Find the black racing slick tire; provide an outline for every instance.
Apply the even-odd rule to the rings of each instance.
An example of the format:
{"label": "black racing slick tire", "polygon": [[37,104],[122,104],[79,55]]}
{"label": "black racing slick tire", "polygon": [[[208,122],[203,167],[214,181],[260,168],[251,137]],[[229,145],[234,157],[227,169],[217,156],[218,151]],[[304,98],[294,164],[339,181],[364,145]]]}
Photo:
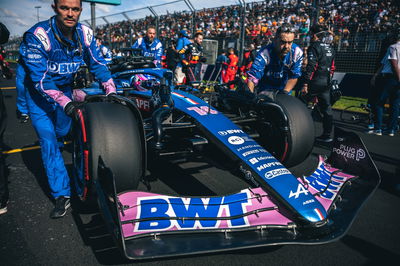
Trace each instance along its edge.
{"label": "black racing slick tire", "polygon": [[313,120],[308,109],[306,107],[300,100],[292,96],[284,94],[277,94],[276,96],[275,103],[281,107],[287,118],[288,122],[288,130],[286,134],[282,127],[283,119],[278,110],[269,108],[264,112],[262,122],[264,124],[262,133],[259,129],[261,137],[260,141],[262,145],[287,167],[293,167],[303,162],[309,155],[313,149],[315,136]]}
{"label": "black racing slick tire", "polygon": [[94,182],[98,177],[99,157],[103,161],[105,166],[110,169],[114,177],[117,193],[128,190],[136,189],[144,171],[143,166],[144,155],[143,148],[143,138],[141,138],[138,119],[128,107],[118,103],[100,102],[91,102],[84,105],[82,109],[78,112],[78,120],[75,124],[74,133],[74,150],[73,154],[74,172],[74,180],[76,184],[77,192],[82,201],[93,201],[95,194],[95,187]]}

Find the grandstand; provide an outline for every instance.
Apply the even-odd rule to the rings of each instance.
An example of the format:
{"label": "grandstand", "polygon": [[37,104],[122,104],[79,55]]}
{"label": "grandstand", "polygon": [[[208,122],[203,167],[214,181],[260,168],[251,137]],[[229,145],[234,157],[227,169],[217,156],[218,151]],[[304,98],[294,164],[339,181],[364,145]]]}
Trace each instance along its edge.
{"label": "grandstand", "polygon": [[[108,46],[116,52],[121,48],[131,46],[137,38],[141,36],[148,25],[158,25],[159,38],[165,45],[172,39],[176,39],[178,31],[184,28],[190,33],[197,31],[202,31],[207,39],[218,40],[218,49],[224,49],[228,47],[241,48],[242,25],[245,25],[243,40],[244,46],[254,43],[258,46],[269,42],[281,23],[288,22],[294,25],[298,30],[296,41],[300,46],[304,47],[308,45],[310,39],[307,35],[310,24],[314,21],[327,25],[333,34],[326,40],[333,44],[337,53],[337,71],[344,72],[373,73],[378,60],[382,41],[390,30],[400,25],[399,5],[397,1],[361,0],[356,1],[344,0],[315,0],[311,1],[289,0],[241,1],[237,4],[208,8],[199,8],[201,0],[192,0],[192,10],[185,5],[189,0],[171,0],[171,3],[161,4],[153,7],[161,10],[164,6],[165,14],[155,16],[151,13],[141,18],[132,18],[135,10],[123,12],[123,14],[112,14],[101,17],[108,22],[96,28],[96,34],[102,36]],[[17,38],[9,42],[6,49],[10,51],[16,51],[21,38]],[[111,20],[113,18],[121,18],[120,22]],[[168,11],[168,5],[173,12]],[[82,22],[89,24],[86,19]]]}

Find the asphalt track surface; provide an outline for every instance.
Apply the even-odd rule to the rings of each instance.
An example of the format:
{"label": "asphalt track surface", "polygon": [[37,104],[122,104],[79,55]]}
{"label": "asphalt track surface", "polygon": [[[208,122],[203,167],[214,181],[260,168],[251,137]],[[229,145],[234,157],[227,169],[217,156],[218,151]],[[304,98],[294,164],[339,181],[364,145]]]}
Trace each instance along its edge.
{"label": "asphalt track surface", "polygon": [[[14,88],[16,82],[1,80],[0,85],[4,95],[8,113],[8,125],[5,134],[5,149],[15,151],[7,155],[6,161],[9,169],[10,200],[8,213],[0,216],[0,265],[123,265],[127,264],[146,265],[306,265],[399,265],[400,253],[400,194],[393,187],[400,182],[400,137],[398,133],[395,137],[365,135],[362,126],[353,124],[344,124],[336,119],[335,123],[345,129],[354,131],[361,136],[380,170],[382,182],[379,188],[363,207],[346,236],[331,244],[302,246],[293,245],[248,249],[236,251],[151,261],[131,262],[122,258],[104,227],[103,221],[99,213],[85,213],[79,210],[75,201],[72,202],[72,207],[63,219],[53,220],[48,217],[53,206],[43,168],[39,149],[26,150],[22,152],[15,150],[37,145],[37,138],[30,123],[20,124],[16,118],[15,111],[16,92]],[[208,159],[183,161],[175,164],[165,161],[160,161],[149,172],[148,179],[151,184],[152,192],[189,195],[212,195],[236,192],[247,186],[240,178],[232,175],[222,159],[214,165],[210,164],[213,154]],[[290,170],[298,175],[312,170],[316,162],[315,154],[329,154],[330,150],[328,146],[316,146],[311,156],[301,165]],[[71,154],[67,147],[63,153],[67,167],[71,170]],[[320,133],[320,124],[316,122],[316,133]],[[141,189],[147,189],[141,184]]]}

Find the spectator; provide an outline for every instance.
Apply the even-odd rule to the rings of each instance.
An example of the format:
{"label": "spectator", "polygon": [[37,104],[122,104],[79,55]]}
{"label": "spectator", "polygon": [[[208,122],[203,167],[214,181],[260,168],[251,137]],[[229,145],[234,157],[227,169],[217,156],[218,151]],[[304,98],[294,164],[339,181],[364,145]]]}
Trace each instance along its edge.
{"label": "spectator", "polygon": [[370,132],[376,135],[382,135],[382,125],[384,105],[389,97],[390,107],[390,117],[387,129],[388,136],[394,136],[396,130],[398,126],[399,109],[400,101],[400,31],[397,27],[397,29],[394,33],[395,43],[390,45],[385,56],[382,61],[382,68],[380,73],[383,79],[383,90],[378,100],[376,108],[376,118],[374,130]]}

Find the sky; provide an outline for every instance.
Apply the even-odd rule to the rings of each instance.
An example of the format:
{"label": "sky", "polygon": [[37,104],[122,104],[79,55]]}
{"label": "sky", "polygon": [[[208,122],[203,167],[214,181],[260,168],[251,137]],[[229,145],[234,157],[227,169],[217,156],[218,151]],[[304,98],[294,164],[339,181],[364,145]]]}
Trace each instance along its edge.
{"label": "sky", "polygon": [[[38,21],[38,11],[40,21],[46,20],[55,14],[51,7],[53,0],[0,0],[0,21],[5,24],[10,31],[11,36],[20,36]],[[150,10],[146,9],[147,6],[153,6],[156,13],[161,15],[169,12],[189,10],[184,1],[174,0],[121,0],[121,5],[117,6],[100,4],[96,4],[96,17],[106,16],[106,20],[111,23],[127,19],[122,14],[117,13],[126,12],[127,16],[133,19],[139,19],[151,14]],[[225,6],[239,3],[239,0],[190,0],[195,9],[199,9],[213,7]],[[89,3],[83,2],[83,10],[80,19],[83,23],[91,21],[91,8]],[[96,26],[107,23],[99,17],[96,21]],[[158,6],[165,3],[169,3],[167,6]],[[246,0],[246,2],[252,2],[258,0]],[[112,16],[107,15],[118,14]]]}

